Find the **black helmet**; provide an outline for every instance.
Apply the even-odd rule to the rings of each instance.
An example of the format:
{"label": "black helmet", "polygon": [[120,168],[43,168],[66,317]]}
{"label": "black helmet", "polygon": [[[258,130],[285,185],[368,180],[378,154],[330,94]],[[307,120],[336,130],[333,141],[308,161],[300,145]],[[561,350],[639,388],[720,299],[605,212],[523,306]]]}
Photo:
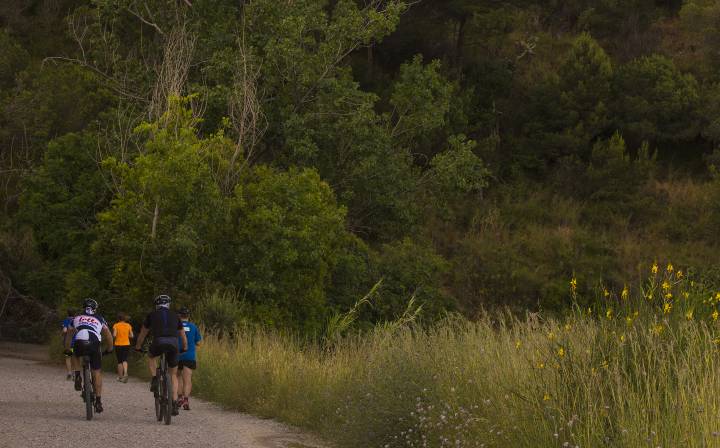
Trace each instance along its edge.
{"label": "black helmet", "polygon": [[187,316],[190,314],[190,310],[186,307],[181,307],[178,312],[179,315],[183,316]]}
{"label": "black helmet", "polygon": [[167,295],[163,294],[158,296],[157,296],[154,301],[155,306],[168,306],[171,302],[171,297]]}
{"label": "black helmet", "polygon": [[98,304],[94,299],[90,298],[86,298],[83,303],[83,308],[87,313],[89,309],[93,314],[97,309],[98,308]]}

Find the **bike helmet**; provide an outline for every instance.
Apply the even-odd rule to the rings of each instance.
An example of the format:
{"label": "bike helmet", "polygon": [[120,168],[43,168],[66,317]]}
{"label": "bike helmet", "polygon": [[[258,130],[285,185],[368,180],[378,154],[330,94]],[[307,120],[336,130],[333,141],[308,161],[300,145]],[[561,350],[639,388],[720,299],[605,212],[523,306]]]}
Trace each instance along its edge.
{"label": "bike helmet", "polygon": [[186,307],[181,307],[178,312],[179,315],[183,316],[187,316],[190,314],[190,310]]}
{"label": "bike helmet", "polygon": [[98,307],[98,302],[91,298],[86,298],[83,303],[83,308],[86,313],[90,314],[94,314]]}
{"label": "bike helmet", "polygon": [[164,307],[168,308],[171,302],[171,297],[167,295],[163,294],[158,296],[157,296],[154,301],[155,306],[158,307]]}

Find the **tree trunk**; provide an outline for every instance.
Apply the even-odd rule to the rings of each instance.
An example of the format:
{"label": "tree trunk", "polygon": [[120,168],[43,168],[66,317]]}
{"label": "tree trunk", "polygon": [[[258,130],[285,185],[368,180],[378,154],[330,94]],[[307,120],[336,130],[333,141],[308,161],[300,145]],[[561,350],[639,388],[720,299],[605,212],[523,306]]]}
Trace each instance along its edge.
{"label": "tree trunk", "polygon": [[151,234],[151,239],[155,239],[156,235],[157,226],[159,218],[159,200],[156,200],[152,225]]}

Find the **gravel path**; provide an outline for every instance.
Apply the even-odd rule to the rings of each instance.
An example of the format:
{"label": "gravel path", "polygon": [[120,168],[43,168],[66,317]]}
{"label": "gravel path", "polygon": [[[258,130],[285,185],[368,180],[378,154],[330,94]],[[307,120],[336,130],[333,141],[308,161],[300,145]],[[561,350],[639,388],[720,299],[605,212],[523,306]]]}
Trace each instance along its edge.
{"label": "gravel path", "polygon": [[126,384],[117,382],[112,374],[106,374],[103,395],[104,412],[89,422],[85,420],[83,402],[70,381],[66,381],[63,369],[39,360],[37,354],[23,358],[7,357],[8,352],[0,347],[0,447],[13,447],[65,448],[81,444],[98,446],[103,448],[118,447],[178,448],[185,447],[290,448],[316,448],[321,446],[309,437],[271,420],[263,420],[246,415],[222,410],[216,406],[196,399],[191,399],[192,411],[183,411],[168,427],[155,421],[153,398],[146,383],[132,379]]}

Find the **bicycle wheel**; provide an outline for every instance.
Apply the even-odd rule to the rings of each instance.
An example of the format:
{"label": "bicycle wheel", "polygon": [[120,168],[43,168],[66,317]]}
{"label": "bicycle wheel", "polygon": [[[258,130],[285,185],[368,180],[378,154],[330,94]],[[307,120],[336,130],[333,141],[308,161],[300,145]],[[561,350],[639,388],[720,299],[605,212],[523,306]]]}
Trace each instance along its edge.
{"label": "bicycle wheel", "polygon": [[92,420],[93,416],[93,390],[92,377],[89,366],[87,360],[84,360],[83,365],[83,398],[85,402],[86,412],[86,420]]}
{"label": "bicycle wheel", "polygon": [[164,420],[166,425],[170,425],[171,423],[173,402],[172,397],[172,383],[170,380],[165,359],[163,359],[163,383],[165,384],[163,401],[165,405],[164,414]]}
{"label": "bicycle wheel", "polygon": [[156,376],[158,384],[157,389],[154,393],[155,409],[157,421],[162,421],[163,419],[162,393],[161,395],[162,390],[161,377],[162,377],[160,367],[156,371]]}

